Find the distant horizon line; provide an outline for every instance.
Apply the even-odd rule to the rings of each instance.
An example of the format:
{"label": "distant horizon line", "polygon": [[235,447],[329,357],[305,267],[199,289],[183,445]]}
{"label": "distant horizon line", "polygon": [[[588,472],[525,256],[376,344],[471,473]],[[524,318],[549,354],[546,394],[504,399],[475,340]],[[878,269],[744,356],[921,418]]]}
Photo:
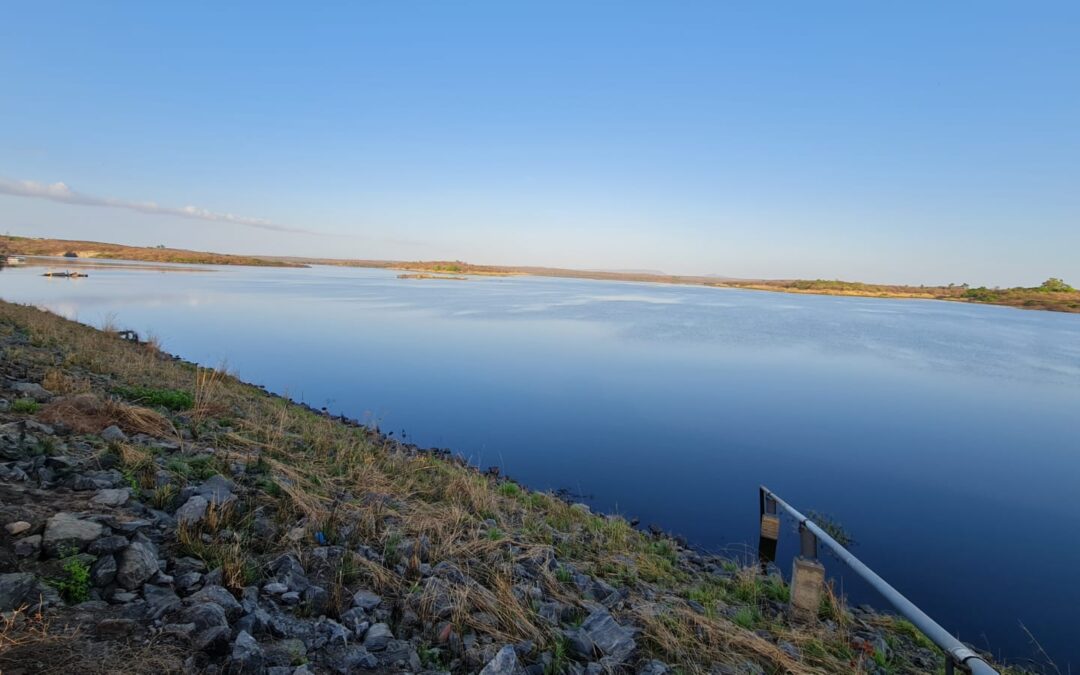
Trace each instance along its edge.
{"label": "distant horizon line", "polygon": [[[983,286],[977,284],[959,283],[937,284],[912,284],[858,281],[849,279],[818,277],[814,279],[795,277],[739,277],[712,272],[708,273],[673,273],[661,270],[642,268],[580,268],[545,265],[524,265],[473,263],[458,259],[425,259],[360,258],[321,256],[303,256],[248,253],[227,253],[169,246],[164,245],[144,246],[86,239],[64,239],[49,237],[17,235],[6,231],[0,238],[47,242],[55,242],[59,244],[87,244],[128,249],[152,251],[157,250],[213,256],[294,263],[307,265],[332,264],[339,263],[360,266],[393,267],[397,265],[424,265],[457,264],[476,270],[504,273],[540,271],[582,274],[610,275],[620,277],[646,277],[660,279],[670,282],[677,279],[695,280],[699,283],[718,282],[752,283],[757,282],[805,282],[809,281],[855,283],[871,286],[881,286],[911,288],[945,288]],[[991,288],[1023,288],[1023,286],[991,286]],[[32,253],[26,255],[42,255]]]}

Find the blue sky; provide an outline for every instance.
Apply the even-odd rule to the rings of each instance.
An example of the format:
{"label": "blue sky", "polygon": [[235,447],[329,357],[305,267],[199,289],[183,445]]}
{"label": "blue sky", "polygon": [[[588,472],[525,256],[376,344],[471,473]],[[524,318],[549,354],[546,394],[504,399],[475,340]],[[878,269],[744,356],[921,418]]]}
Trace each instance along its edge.
{"label": "blue sky", "polygon": [[1080,3],[403,2],[327,4],[219,3],[7,3],[0,35],[0,231],[239,252],[409,259],[454,258],[477,262],[721,274],[742,277],[815,277],[922,283],[1032,284],[1054,275],[1080,284]]}

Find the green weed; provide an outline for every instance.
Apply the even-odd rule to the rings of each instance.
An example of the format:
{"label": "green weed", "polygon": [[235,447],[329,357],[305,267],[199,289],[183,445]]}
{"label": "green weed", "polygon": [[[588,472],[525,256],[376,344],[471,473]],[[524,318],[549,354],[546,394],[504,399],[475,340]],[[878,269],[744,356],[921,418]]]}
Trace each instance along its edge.
{"label": "green weed", "polygon": [[34,414],[40,409],[40,404],[32,399],[26,398],[15,400],[11,405],[11,410],[17,413]]}

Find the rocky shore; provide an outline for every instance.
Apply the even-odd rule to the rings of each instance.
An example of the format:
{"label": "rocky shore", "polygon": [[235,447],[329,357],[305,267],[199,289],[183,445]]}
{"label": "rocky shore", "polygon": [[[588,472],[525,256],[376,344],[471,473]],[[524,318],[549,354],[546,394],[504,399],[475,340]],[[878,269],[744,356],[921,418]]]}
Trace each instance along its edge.
{"label": "rocky shore", "polygon": [[482,673],[486,675],[540,675],[550,673],[922,673],[943,671],[943,656],[907,623],[865,608],[850,610],[831,595],[814,621],[796,621],[787,613],[788,589],[780,575],[686,548],[662,534],[641,532],[620,516],[606,516],[469,466],[459,458],[406,445],[349,420],[337,419],[140,344],[27,307],[0,304],[0,673],[182,672],[187,673]]}

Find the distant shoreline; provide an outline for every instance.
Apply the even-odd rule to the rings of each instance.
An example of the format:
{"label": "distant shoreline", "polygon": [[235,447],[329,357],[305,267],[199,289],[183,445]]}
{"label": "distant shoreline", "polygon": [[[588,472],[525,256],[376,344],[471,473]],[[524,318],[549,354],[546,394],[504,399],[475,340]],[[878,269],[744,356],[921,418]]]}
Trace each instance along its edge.
{"label": "distant shoreline", "polygon": [[993,288],[970,288],[965,285],[933,286],[890,285],[832,280],[754,280],[654,273],[589,271],[546,267],[478,265],[457,261],[392,261],[225,254],[158,247],[140,247],[100,242],[0,236],[0,262],[7,255],[65,256],[82,259],[107,258],[164,263],[235,265],[298,268],[321,265],[399,270],[406,273],[402,278],[450,278],[446,275],[493,276],[530,276],[658,283],[806,294],[858,297],[928,299],[1007,306],[1017,308],[1080,314],[1080,292],[1053,278],[1039,287]]}

